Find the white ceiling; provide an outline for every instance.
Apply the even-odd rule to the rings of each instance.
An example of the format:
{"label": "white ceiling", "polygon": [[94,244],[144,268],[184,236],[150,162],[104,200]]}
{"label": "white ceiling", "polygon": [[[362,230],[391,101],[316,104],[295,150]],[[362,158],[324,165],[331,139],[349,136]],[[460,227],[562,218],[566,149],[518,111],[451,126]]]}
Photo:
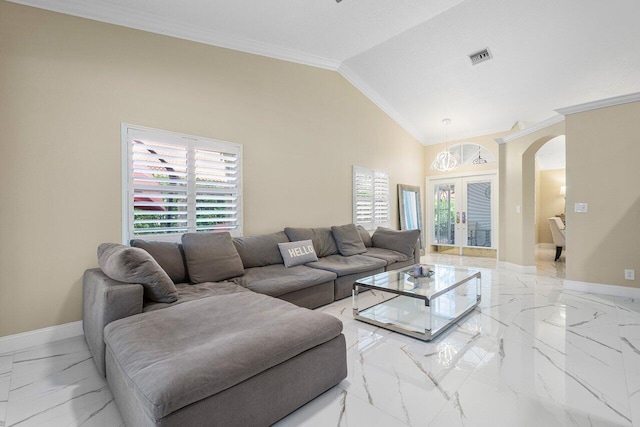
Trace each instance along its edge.
{"label": "white ceiling", "polygon": [[[449,141],[511,129],[515,122],[533,124],[554,116],[554,109],[640,91],[640,25],[636,22],[640,12],[640,1],[558,0],[516,1],[492,0],[344,0],[340,3],[330,0],[181,0],[13,0],[19,3],[291,61],[337,70],[425,145],[444,141],[443,117],[454,120],[447,128]],[[494,58],[473,67],[467,55],[488,46]]]}

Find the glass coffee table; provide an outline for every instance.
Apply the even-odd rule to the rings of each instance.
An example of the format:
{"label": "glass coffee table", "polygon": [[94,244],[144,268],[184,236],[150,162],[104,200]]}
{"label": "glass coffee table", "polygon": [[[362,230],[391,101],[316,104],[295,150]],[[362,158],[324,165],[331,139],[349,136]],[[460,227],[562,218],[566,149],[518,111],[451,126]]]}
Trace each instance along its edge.
{"label": "glass coffee table", "polygon": [[[481,302],[481,273],[476,269],[440,265],[430,266],[435,273],[430,277],[415,277],[411,274],[413,267],[382,273],[356,280],[353,286],[353,315],[355,319],[425,341],[431,340],[473,310]],[[362,291],[371,289],[381,291],[394,295],[381,302],[367,297],[371,302],[367,305],[363,299],[369,292],[362,295]]]}

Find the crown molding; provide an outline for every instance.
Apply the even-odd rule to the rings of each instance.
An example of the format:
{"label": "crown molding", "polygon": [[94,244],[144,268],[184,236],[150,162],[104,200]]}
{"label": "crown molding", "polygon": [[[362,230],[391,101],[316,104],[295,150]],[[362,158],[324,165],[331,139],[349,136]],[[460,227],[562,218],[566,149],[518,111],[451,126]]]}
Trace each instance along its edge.
{"label": "crown molding", "polygon": [[396,110],[379,94],[370,86],[355,72],[349,67],[343,63],[337,70],[344,78],[376,105],[384,112],[395,121],[411,135],[423,145],[427,145],[424,139],[414,127],[410,125],[408,121],[404,119],[400,113]]}
{"label": "crown molding", "polygon": [[124,7],[100,1],[92,1],[90,4],[84,1],[70,0],[7,0],[15,3],[112,24],[201,43],[277,59],[335,71],[341,65],[339,61],[261,42],[256,40],[241,38],[226,33],[213,31],[204,28],[186,24],[150,13],[130,10]]}
{"label": "crown molding", "polygon": [[514,133],[503,138],[498,138],[494,140],[499,144],[503,144],[511,141],[525,136],[533,133],[537,131],[560,122],[564,121],[564,115],[557,115],[555,116],[540,122],[534,124],[529,127],[522,130]]}
{"label": "crown molding", "polygon": [[560,114],[565,115],[574,114],[587,111],[609,107],[628,103],[640,101],[640,92],[636,93],[613,97],[600,100],[557,109],[555,111]]}
{"label": "crown molding", "polygon": [[449,145],[461,142],[465,142],[466,140],[481,136],[485,136],[508,131],[510,127],[496,126],[497,127],[486,128],[478,130],[471,131],[467,131],[456,133],[449,133],[448,141],[447,139],[442,137],[426,138],[424,144],[426,146],[430,145],[441,144],[447,142]]}

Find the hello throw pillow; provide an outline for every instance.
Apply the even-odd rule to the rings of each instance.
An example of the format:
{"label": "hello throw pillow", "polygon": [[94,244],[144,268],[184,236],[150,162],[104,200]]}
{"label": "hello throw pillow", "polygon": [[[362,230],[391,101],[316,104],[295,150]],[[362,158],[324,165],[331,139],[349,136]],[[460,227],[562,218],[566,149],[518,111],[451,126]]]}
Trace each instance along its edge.
{"label": "hello throw pillow", "polygon": [[318,261],[318,259],[311,239],[287,243],[277,243],[285,265],[287,268],[308,263],[309,262]]}

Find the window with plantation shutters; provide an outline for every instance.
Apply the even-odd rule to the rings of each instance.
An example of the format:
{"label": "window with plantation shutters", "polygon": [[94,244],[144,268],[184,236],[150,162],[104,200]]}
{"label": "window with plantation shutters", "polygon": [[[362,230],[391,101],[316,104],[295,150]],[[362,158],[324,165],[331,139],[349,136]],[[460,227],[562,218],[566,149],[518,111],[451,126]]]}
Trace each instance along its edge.
{"label": "window with plantation shutters", "polygon": [[124,211],[123,242],[134,239],[179,241],[184,232],[228,231],[233,235],[242,235],[241,146],[237,144],[128,125],[123,125],[123,156],[126,175],[124,194]]}
{"label": "window with plantation shutters", "polygon": [[357,225],[361,225],[368,230],[372,230],[379,226],[389,227],[390,223],[390,207],[389,194],[390,183],[389,174],[379,171],[353,166],[353,222]]}

